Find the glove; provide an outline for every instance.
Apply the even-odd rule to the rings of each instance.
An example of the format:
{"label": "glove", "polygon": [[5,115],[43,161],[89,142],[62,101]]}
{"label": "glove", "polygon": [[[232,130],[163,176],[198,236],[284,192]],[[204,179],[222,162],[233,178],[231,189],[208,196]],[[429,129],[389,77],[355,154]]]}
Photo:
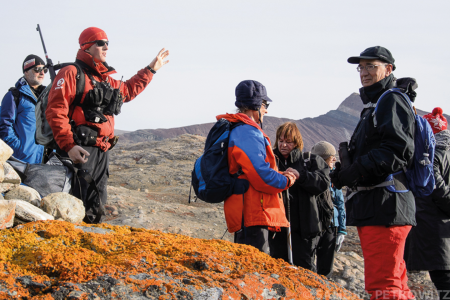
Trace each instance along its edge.
{"label": "glove", "polygon": [[334,187],[335,187],[340,190],[343,187],[339,181],[338,175],[339,177],[339,173],[341,170],[341,164],[340,162],[336,162],[335,164],[335,168],[331,171],[330,176],[331,181]]}
{"label": "glove", "polygon": [[357,161],[349,167],[341,170],[338,174],[338,181],[341,186],[341,187],[340,188],[336,185],[335,184],[336,188],[340,189],[342,188],[342,186],[346,186],[350,188],[356,186],[359,180],[362,177],[359,170]]}
{"label": "glove", "polygon": [[343,233],[338,233],[336,239],[336,246],[335,248],[336,252],[339,252],[343,242],[345,238],[345,234]]}

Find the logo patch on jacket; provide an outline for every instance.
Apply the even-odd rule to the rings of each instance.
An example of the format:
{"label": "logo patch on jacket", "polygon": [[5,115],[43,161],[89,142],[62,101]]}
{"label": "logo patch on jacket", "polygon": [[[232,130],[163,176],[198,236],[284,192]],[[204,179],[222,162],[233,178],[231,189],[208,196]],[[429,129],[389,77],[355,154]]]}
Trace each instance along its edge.
{"label": "logo patch on jacket", "polygon": [[61,89],[63,84],[64,84],[65,80],[62,78],[60,79],[59,79],[57,83],[57,88],[56,86],[55,90],[60,89]]}

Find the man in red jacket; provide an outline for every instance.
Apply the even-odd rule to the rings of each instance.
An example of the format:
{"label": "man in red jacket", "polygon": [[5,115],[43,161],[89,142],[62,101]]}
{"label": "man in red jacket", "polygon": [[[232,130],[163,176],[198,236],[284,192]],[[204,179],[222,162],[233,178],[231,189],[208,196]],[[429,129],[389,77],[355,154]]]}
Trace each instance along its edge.
{"label": "man in red jacket", "polygon": [[[102,203],[106,203],[107,197],[107,185],[109,158],[109,149],[115,144],[114,133],[114,115],[120,113],[121,104],[132,100],[146,88],[156,71],[170,61],[163,61],[169,54],[168,50],[162,49],[151,63],[125,82],[113,79],[110,75],[117,72],[105,62],[109,43],[106,33],[101,29],[94,27],[89,27],[82,32],[79,38],[80,48],[77,53],[76,62],[83,70],[85,78],[85,88],[79,105],[73,105],[76,93],[77,75],[77,68],[71,65],[64,68],[57,74],[49,95],[46,116],[58,147],[57,151],[64,156],[70,157],[79,169],[83,169],[90,173],[97,185]],[[86,200],[85,204],[93,201],[94,193],[87,195],[88,183],[82,180],[81,184],[82,195],[75,195]]]}

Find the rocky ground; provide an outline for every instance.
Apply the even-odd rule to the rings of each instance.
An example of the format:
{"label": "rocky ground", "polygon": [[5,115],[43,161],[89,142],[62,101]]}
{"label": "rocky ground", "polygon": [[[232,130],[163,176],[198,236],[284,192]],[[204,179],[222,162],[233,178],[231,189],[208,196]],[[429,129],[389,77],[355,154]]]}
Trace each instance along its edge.
{"label": "rocky ground", "polygon": [[[105,221],[113,225],[128,225],[139,228],[155,229],[170,233],[175,233],[203,239],[223,239],[229,241],[233,241],[233,235],[226,232],[226,227],[222,204],[210,204],[200,201],[188,203],[191,173],[196,158],[202,154],[205,138],[200,136],[190,135],[183,135],[176,138],[159,141],[131,144],[119,144],[111,152],[110,175],[108,191],[108,214]],[[350,227],[341,251],[336,256],[332,280],[363,298],[367,298],[364,292],[364,262],[356,228]],[[409,274],[408,284],[418,299],[438,299],[427,272]]]}

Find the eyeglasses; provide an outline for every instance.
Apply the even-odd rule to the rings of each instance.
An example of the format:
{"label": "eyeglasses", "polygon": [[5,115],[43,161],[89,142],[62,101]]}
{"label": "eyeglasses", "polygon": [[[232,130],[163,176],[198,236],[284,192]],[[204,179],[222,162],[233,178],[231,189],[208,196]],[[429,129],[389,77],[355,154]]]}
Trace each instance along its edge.
{"label": "eyeglasses", "polygon": [[96,41],[89,42],[82,44],[82,46],[88,44],[96,43],[98,45],[96,46],[103,47],[105,44],[109,46],[109,41],[100,40],[96,40]]}
{"label": "eyeglasses", "polygon": [[48,71],[48,68],[44,67],[35,67],[34,69],[33,67],[33,71],[36,73],[39,73],[43,71],[45,75]]}
{"label": "eyeglasses", "polygon": [[364,67],[365,66],[357,66],[357,68],[356,68],[358,72],[362,72],[365,69],[369,72],[373,71],[375,68],[375,67],[382,66],[386,66],[389,64],[380,64],[378,65],[368,65]]}

